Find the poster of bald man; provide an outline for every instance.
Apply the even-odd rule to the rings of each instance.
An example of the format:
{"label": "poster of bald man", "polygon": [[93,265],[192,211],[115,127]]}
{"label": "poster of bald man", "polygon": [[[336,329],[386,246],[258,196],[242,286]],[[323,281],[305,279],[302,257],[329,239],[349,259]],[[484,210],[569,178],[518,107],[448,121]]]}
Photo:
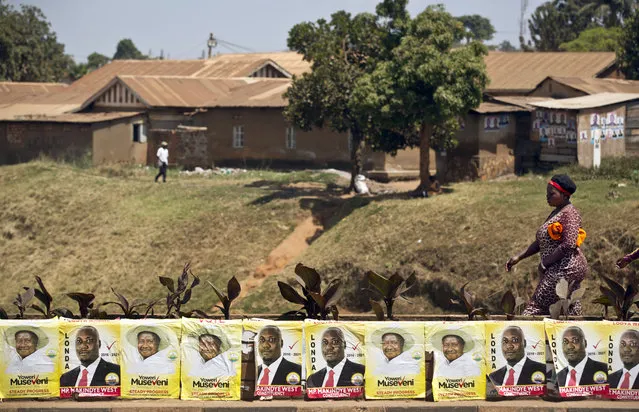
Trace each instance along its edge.
{"label": "poster of bald man", "polygon": [[254,340],[256,373],[255,390],[255,396],[265,399],[299,397],[303,396],[302,389],[303,370],[302,365],[302,352],[304,345],[302,329],[304,322],[289,321],[245,320],[242,327],[245,331],[255,333]]}
{"label": "poster of bald man", "polygon": [[608,372],[607,360],[609,336],[607,323],[601,322],[561,321],[544,319],[545,329],[550,345],[559,393],[561,397],[568,397],[598,395],[608,395],[607,371]]}
{"label": "poster of bald man", "polygon": [[241,358],[242,320],[236,320],[196,319],[182,318],[181,369],[182,399],[205,400],[239,400],[241,389]]}
{"label": "poster of bald man", "polygon": [[71,398],[75,392],[78,397],[119,397],[121,393],[120,347],[120,325],[118,320],[103,320],[69,319],[61,318],[59,328],[61,347],[61,354],[59,358],[60,370],[60,398]]}
{"label": "poster of bald man", "polygon": [[639,322],[616,322],[607,322],[609,337],[607,345],[608,353],[607,355],[609,392],[608,397],[612,399],[639,400]]}
{"label": "poster of bald man", "polygon": [[473,322],[427,322],[424,328],[426,340],[426,350],[433,352],[433,397],[435,401],[447,401],[477,399],[484,399],[486,386],[485,346],[485,331],[483,323]]}
{"label": "poster of bald man", "polygon": [[174,319],[151,319],[139,320],[121,319],[120,324],[120,335],[122,339],[122,384],[122,397],[129,398],[178,398],[180,391],[180,349],[181,321]]}
{"label": "poster of bald man", "polygon": [[424,344],[424,327],[422,322],[367,322],[365,326],[365,348],[366,352],[365,391],[366,399],[402,399],[425,398],[425,367]]}
{"label": "poster of bald man", "polygon": [[364,347],[364,339],[365,327],[363,322],[346,322],[307,320],[304,323],[304,334],[306,341],[306,378],[307,397],[311,399],[342,398],[361,398],[364,393],[365,356]]}
{"label": "poster of bald man", "polygon": [[535,396],[544,395],[546,391],[546,371],[545,334],[543,321],[517,322],[486,322],[486,353],[488,377],[496,389],[499,396]]}
{"label": "poster of bald man", "polygon": [[49,320],[4,320],[0,322],[0,338],[2,342],[0,349],[0,398],[12,398],[57,397],[59,393],[58,359],[59,355],[58,330],[58,319]]}

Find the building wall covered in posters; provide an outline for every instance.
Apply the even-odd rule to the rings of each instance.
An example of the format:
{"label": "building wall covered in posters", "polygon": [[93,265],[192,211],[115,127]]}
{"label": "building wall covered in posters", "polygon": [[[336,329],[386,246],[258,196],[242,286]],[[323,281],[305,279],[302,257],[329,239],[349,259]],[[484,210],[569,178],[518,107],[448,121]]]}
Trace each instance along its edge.
{"label": "building wall covered in posters", "polygon": [[588,167],[592,167],[595,162],[596,152],[599,151],[599,159],[622,156],[626,154],[626,139],[625,132],[626,104],[619,104],[617,105],[582,110],[578,112],[579,137],[578,146],[578,161],[581,166]]}

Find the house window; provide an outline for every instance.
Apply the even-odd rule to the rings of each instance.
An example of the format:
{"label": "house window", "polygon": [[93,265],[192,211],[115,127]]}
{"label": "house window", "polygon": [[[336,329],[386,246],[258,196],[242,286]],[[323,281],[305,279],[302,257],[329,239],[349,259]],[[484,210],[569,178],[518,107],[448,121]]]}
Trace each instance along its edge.
{"label": "house window", "polygon": [[296,147],[296,141],[295,128],[293,127],[287,127],[286,130],[286,148],[289,149],[295,149]]}
{"label": "house window", "polygon": [[233,126],[233,148],[243,148],[244,146],[244,130],[243,125],[238,125],[240,126]]}
{"label": "house window", "polygon": [[147,141],[144,129],[144,124],[140,123],[136,124],[133,124],[133,141],[136,142],[143,143]]}

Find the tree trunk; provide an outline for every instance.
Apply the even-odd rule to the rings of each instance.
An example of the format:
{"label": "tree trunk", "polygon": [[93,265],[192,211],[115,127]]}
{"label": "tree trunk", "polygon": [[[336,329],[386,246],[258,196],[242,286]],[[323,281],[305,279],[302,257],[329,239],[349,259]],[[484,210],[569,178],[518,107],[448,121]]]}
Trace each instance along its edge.
{"label": "tree trunk", "polygon": [[363,139],[361,133],[358,131],[351,130],[351,140],[352,138],[350,155],[351,163],[351,177],[350,184],[347,190],[347,193],[351,193],[355,188],[355,179],[357,175],[361,173],[362,167],[362,162],[361,155],[363,147]]}
{"label": "tree trunk", "polygon": [[430,123],[423,122],[420,131],[420,183],[418,187],[415,191],[416,193],[425,197],[430,185],[430,144],[433,127]]}

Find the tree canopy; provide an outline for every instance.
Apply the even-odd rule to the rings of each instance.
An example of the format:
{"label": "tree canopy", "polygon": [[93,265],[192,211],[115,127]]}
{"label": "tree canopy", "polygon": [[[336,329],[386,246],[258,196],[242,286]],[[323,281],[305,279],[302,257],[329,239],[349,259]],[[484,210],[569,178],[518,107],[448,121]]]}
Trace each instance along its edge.
{"label": "tree canopy", "polygon": [[559,46],[560,51],[577,52],[616,51],[619,46],[619,42],[622,30],[617,27],[609,28],[599,27],[598,27],[582,31],[576,39],[569,42],[563,43]]}
{"label": "tree canopy", "polygon": [[623,72],[627,79],[635,80],[639,80],[639,9],[634,14],[628,17],[625,23],[620,39],[620,46],[617,54],[617,58],[620,70]]}
{"label": "tree canopy", "polygon": [[0,0],[0,80],[23,82],[51,82],[63,80],[74,61],[64,53],[64,45],[58,42],[56,36],[45,16],[39,8],[33,6],[21,5],[19,10],[4,1]]}
{"label": "tree canopy", "polygon": [[113,60],[123,59],[138,60],[143,60],[147,58],[144,54],[139,51],[131,39],[126,38],[119,41],[116,47],[116,51],[113,57]]}
{"label": "tree canopy", "polygon": [[456,18],[463,24],[465,31],[462,38],[465,38],[467,43],[473,40],[481,41],[482,42],[492,39],[495,33],[495,29],[488,18],[476,14],[474,15],[464,15]]}

